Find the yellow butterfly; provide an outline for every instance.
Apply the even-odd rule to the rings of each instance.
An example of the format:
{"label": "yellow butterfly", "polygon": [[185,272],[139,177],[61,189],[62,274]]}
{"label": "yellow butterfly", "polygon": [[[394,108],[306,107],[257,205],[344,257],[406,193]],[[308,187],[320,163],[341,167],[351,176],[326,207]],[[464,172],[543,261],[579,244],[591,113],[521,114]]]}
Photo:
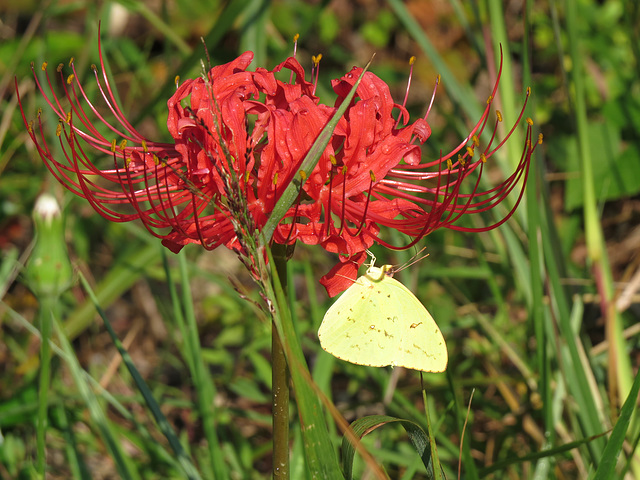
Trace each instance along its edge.
{"label": "yellow butterfly", "polygon": [[379,367],[391,365],[429,372],[442,372],[446,370],[448,359],[447,349],[443,335],[430,314],[410,290],[393,278],[394,268],[390,265],[385,265],[380,268],[374,266],[375,256],[365,275],[362,276],[342,294],[326,313],[318,332],[320,343],[323,349],[338,358],[355,364]]}

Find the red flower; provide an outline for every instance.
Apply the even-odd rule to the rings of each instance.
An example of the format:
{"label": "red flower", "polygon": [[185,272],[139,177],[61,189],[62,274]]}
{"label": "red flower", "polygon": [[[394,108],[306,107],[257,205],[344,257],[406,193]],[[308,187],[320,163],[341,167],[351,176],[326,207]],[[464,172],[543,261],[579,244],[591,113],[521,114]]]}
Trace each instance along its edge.
{"label": "red flower", "polygon": [[[34,72],[38,88],[60,120],[57,132],[65,159],[56,159],[46,143],[41,118],[38,114],[39,136],[29,123],[28,131],[49,170],[67,189],[88,200],[103,217],[118,222],[140,219],[147,229],[175,253],[188,243],[199,243],[208,250],[224,245],[237,251],[245,251],[244,237],[261,230],[288,184],[295,178],[310,147],[362,73],[357,67],[332,85],[338,97],[333,107],[319,103],[314,84],[306,81],[303,67],[292,57],[270,71],[262,68],[246,71],[254,55],[248,51],[230,63],[212,68],[205,77],[185,81],[168,101],[168,128],[174,142],[162,143],[147,140],[129,124],[116,103],[100,57],[103,83],[97,68],[93,68],[102,98],[116,121],[111,124],[86,96],[71,61],[72,74],[62,83],[71,106],[66,112],[54,91],[47,73],[48,97]],[[403,126],[410,119],[404,106],[395,104],[385,83],[368,71],[311,175],[306,180],[298,202],[289,209],[273,234],[273,242],[290,245],[298,240],[340,254],[340,263],[321,280],[332,296],[348,287],[365,258],[365,249],[377,242],[392,248],[406,248],[439,227],[471,231],[453,224],[463,215],[486,211],[501,202],[527,173],[532,150],[529,125],[524,153],[513,175],[489,191],[478,191],[484,163],[504,142],[479,150],[477,141],[488,120],[491,100],[473,131],[451,153],[434,160],[423,161],[420,145],[428,139],[431,130],[425,118]],[[409,246],[393,247],[378,237],[381,226],[392,227],[414,238]],[[119,138],[107,140],[90,119],[89,112]],[[110,168],[99,168],[93,159],[98,153],[109,158]],[[462,193],[461,182],[475,171],[470,193]],[[275,74],[284,69],[291,70],[289,83],[277,79]],[[508,219],[515,206],[502,221],[478,230],[488,230]],[[391,114],[398,109],[399,119]]]}

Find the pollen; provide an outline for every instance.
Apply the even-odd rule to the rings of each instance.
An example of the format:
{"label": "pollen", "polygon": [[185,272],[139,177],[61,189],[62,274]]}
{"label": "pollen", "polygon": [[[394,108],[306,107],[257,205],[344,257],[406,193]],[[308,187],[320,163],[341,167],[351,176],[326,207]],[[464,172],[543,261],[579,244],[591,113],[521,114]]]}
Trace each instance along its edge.
{"label": "pollen", "polygon": [[296,42],[299,40],[300,36],[299,32],[298,34],[297,32],[293,37],[293,41]]}
{"label": "pollen", "polygon": [[97,66],[94,64],[91,65],[91,69],[95,74],[97,71]]}
{"label": "pollen", "polygon": [[473,135],[472,139],[473,143],[474,148],[475,147],[479,146],[479,140],[477,136],[478,135]]}
{"label": "pollen", "polygon": [[467,154],[470,156],[468,157],[473,157],[474,155],[474,150],[473,146],[467,146],[466,148]]}
{"label": "pollen", "polygon": [[64,67],[64,64],[60,63],[60,65],[59,63],[56,69],[57,72],[60,73]]}
{"label": "pollen", "polygon": [[116,149],[116,139],[113,139],[111,143],[111,147],[110,149],[112,153],[115,153]]}
{"label": "pollen", "polygon": [[153,152],[152,156],[154,163],[154,165],[158,166],[160,164],[160,160],[156,154],[154,153]]}
{"label": "pollen", "polygon": [[71,66],[72,68],[72,66],[74,62],[74,57],[71,57],[68,64],[70,68]]}
{"label": "pollen", "polygon": [[312,61],[315,67],[317,67],[319,64],[322,58],[322,54],[321,53],[316,56],[312,56]]}
{"label": "pollen", "polygon": [[498,110],[497,109],[496,114],[498,122],[502,122],[503,118],[501,112]]}
{"label": "pollen", "polygon": [[411,56],[409,60],[409,65],[413,65],[415,63],[416,59],[416,57],[415,56]]}
{"label": "pollen", "polygon": [[486,163],[486,161],[487,159],[485,154],[483,152],[480,157],[480,161],[481,159],[482,163]]}
{"label": "pollen", "polygon": [[488,105],[491,104],[494,98],[492,95],[488,97],[487,102]]}
{"label": "pollen", "polygon": [[538,136],[538,144],[542,144],[543,142],[543,135],[541,132]]}
{"label": "pollen", "polygon": [[119,148],[124,151],[126,148],[127,144],[127,140],[125,139],[123,139],[120,143]]}
{"label": "pollen", "polygon": [[374,174],[373,170],[370,170],[369,175],[370,173],[370,178],[372,182],[376,182],[375,172]]}
{"label": "pollen", "polygon": [[174,83],[175,83],[177,89],[179,87],[180,77],[179,75],[176,75],[174,79]]}
{"label": "pollen", "polygon": [[527,116],[526,121],[529,126],[533,126],[533,121],[529,116],[528,118]]}
{"label": "pollen", "polygon": [[56,136],[59,137],[61,136],[62,131],[62,127],[60,123],[59,122],[56,128]]}
{"label": "pollen", "polygon": [[147,144],[145,140],[142,140],[141,143],[142,148],[144,153],[148,153],[148,149]]}
{"label": "pollen", "polygon": [[68,124],[70,124],[72,115],[72,112],[70,111],[66,114],[65,118],[65,122]]}
{"label": "pollen", "polygon": [[44,71],[47,69],[48,63],[49,62],[43,62],[41,66],[41,70]]}
{"label": "pollen", "polygon": [[330,163],[334,166],[338,165],[337,164],[337,160],[335,156],[334,155],[330,155],[329,157]]}
{"label": "pollen", "polygon": [[529,96],[531,95],[531,87],[527,87],[526,91],[526,95]]}
{"label": "pollen", "polygon": [[307,177],[307,173],[303,170],[300,170],[299,173],[299,175],[301,179],[303,182],[306,181]]}
{"label": "pollen", "polygon": [[448,158],[447,159],[447,166],[448,170],[451,170],[453,167],[452,162],[450,157]]}
{"label": "pollen", "polygon": [[439,73],[436,78],[436,85],[439,85],[441,81],[441,76]]}
{"label": "pollen", "polygon": [[67,79],[67,84],[70,85],[71,85],[75,77],[75,75],[74,74],[70,74]]}
{"label": "pollen", "polygon": [[276,172],[273,178],[273,182],[272,180],[273,185],[277,185],[278,176],[278,172]]}

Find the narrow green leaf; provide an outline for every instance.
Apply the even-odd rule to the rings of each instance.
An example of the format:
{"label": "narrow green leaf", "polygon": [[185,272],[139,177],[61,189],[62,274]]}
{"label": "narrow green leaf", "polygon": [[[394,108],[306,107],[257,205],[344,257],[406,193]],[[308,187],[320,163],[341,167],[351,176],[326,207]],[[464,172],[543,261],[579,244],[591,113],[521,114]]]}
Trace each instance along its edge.
{"label": "narrow green leaf", "polygon": [[623,406],[619,417],[616,423],[602,455],[602,460],[595,473],[593,480],[607,480],[615,477],[615,467],[623,446],[624,441],[631,422],[631,417],[636,408],[640,386],[640,370],[636,376],[628,396]]}
{"label": "narrow green leaf", "polygon": [[81,367],[71,345],[62,328],[56,319],[52,318],[53,324],[62,349],[66,355],[65,357],[75,383],[89,411],[90,417],[92,421],[96,426],[113,460],[120,477],[127,480],[141,480],[140,476],[132,462],[123,451],[121,443],[117,440],[112,431],[107,417],[94,393],[87,382],[84,376],[84,371]]}
{"label": "narrow green leaf", "polygon": [[[351,424],[352,429],[357,436],[361,438],[378,428],[384,425],[392,423],[400,423],[406,431],[409,438],[421,459],[427,471],[427,478],[431,480],[435,478],[433,470],[432,458],[429,439],[429,435],[416,423],[409,420],[383,415],[372,415],[358,419]],[[342,443],[342,460],[344,473],[347,480],[353,479],[353,463],[355,455],[355,448],[345,436]],[[444,472],[440,473],[444,476]]]}
{"label": "narrow green leaf", "polygon": [[184,471],[187,478],[197,480],[201,478],[192,461],[186,453],[169,422],[162,412],[151,391],[135,366],[132,359],[122,344],[105,313],[98,302],[97,298],[82,273],[80,277],[83,287],[88,294],[90,298],[103,321],[106,328],[121,356],[125,365],[126,366],[149,408],[161,431],[165,436],[178,458],[178,462]]}

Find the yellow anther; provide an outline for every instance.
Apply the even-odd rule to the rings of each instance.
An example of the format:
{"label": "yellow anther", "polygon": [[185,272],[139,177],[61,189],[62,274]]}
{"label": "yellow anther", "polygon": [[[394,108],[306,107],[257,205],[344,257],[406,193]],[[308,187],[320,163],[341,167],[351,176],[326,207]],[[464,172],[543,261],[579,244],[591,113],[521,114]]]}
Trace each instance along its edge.
{"label": "yellow anther", "polygon": [[527,87],[526,92],[527,96],[530,96],[531,94],[531,87]]}
{"label": "yellow anther", "polygon": [[299,40],[300,36],[299,32],[298,34],[297,32],[293,37],[293,41],[296,42]]}
{"label": "yellow anther", "polygon": [[49,62],[43,62],[41,66],[41,70],[44,71],[47,69],[48,63]]}
{"label": "yellow anther", "polygon": [[122,150],[125,150],[127,145],[127,141],[128,140],[124,139],[120,142],[119,148]]}
{"label": "yellow anther", "polygon": [[472,138],[473,143],[474,147],[480,146],[479,145],[479,140],[477,136],[478,135],[473,135]]}
{"label": "yellow anther", "polygon": [[40,117],[42,113],[42,108],[38,108],[37,113],[37,117]]}
{"label": "yellow anther", "polygon": [[72,116],[72,112],[70,111],[66,114],[65,118],[65,122],[68,124],[70,124]]}
{"label": "yellow anther", "polygon": [[441,81],[441,76],[439,73],[436,78],[436,84],[439,85]]}
{"label": "yellow anther", "polygon": [[174,79],[174,83],[175,83],[177,89],[179,87],[180,77],[179,75],[176,75]]}
{"label": "yellow anther", "polygon": [[112,153],[115,153],[116,149],[116,139],[113,139],[111,143],[111,149],[110,149]]}
{"label": "yellow anther", "polygon": [[409,65],[413,65],[415,63],[416,59],[416,57],[415,56],[411,56],[409,60]]}
{"label": "yellow anther", "polygon": [[273,185],[277,185],[278,176],[278,172],[276,172],[274,176],[272,181]]}
{"label": "yellow anther", "polygon": [[497,109],[496,114],[498,122],[502,122],[503,119],[502,116],[501,112],[498,110]]}
{"label": "yellow anther", "polygon": [[488,97],[487,102],[488,105],[492,103],[494,97],[492,95]]}
{"label": "yellow anther", "polygon": [[321,53],[316,56],[312,56],[312,61],[315,67],[317,67],[322,58],[322,54]]}
{"label": "yellow anther", "polygon": [[341,170],[341,172],[345,177],[347,173],[347,166],[345,165],[344,164]]}
{"label": "yellow anther", "polygon": [[61,63],[57,66],[56,70],[59,74],[61,72],[64,67],[65,66]]}
{"label": "yellow anther", "polygon": [[70,85],[71,85],[75,77],[75,75],[74,74],[70,74],[67,79],[67,84]]}
{"label": "yellow anther", "polygon": [[467,146],[466,149],[467,153],[471,159],[474,155],[474,148],[471,146]]}
{"label": "yellow anther", "polygon": [[538,136],[538,144],[542,144],[543,140],[543,135],[541,132]]}
{"label": "yellow anther", "polygon": [[374,173],[371,169],[370,172],[370,178],[372,182],[376,182],[376,178]]}
{"label": "yellow anther", "polygon": [[466,159],[460,154],[458,154],[458,158],[457,159],[460,165],[464,167],[466,164]]}
{"label": "yellow anther", "polygon": [[486,163],[487,158],[486,157],[484,153],[482,153],[480,157],[480,160],[483,162],[481,163]]}
{"label": "yellow anther", "polygon": [[329,157],[330,163],[334,166],[338,165],[337,164],[337,160],[335,156],[334,155],[330,155]]}
{"label": "yellow anther", "polygon": [[71,57],[69,61],[69,67],[73,67],[72,66],[74,62],[74,57]]}
{"label": "yellow anther", "polygon": [[303,182],[306,181],[307,177],[307,173],[303,170],[300,170],[299,173],[299,175],[301,179]]}
{"label": "yellow anther", "polygon": [[529,116],[528,118],[527,116],[526,121],[529,126],[533,126],[533,121]]}
{"label": "yellow anther", "polygon": [[91,69],[95,74],[97,71],[97,66],[94,64],[92,64],[90,68],[91,68]]}
{"label": "yellow anther", "polygon": [[155,164],[156,166],[160,164],[160,160],[156,154],[154,153],[152,153],[152,157],[154,162],[154,166]]}
{"label": "yellow anther", "polygon": [[56,128],[56,136],[60,137],[62,132],[62,127],[60,123],[59,122]]}
{"label": "yellow anther", "polygon": [[453,167],[451,158],[449,158],[451,157],[447,158],[447,166],[448,170],[451,170],[452,168]]}
{"label": "yellow anther", "polygon": [[30,121],[27,126],[28,133],[33,133],[33,126],[34,122],[32,121]]}
{"label": "yellow anther", "polygon": [[133,160],[129,157],[126,157],[125,160],[125,167],[129,167],[129,166],[132,161]]}
{"label": "yellow anther", "polygon": [[144,153],[148,153],[148,149],[147,145],[146,140],[142,140],[141,143],[142,148]]}

